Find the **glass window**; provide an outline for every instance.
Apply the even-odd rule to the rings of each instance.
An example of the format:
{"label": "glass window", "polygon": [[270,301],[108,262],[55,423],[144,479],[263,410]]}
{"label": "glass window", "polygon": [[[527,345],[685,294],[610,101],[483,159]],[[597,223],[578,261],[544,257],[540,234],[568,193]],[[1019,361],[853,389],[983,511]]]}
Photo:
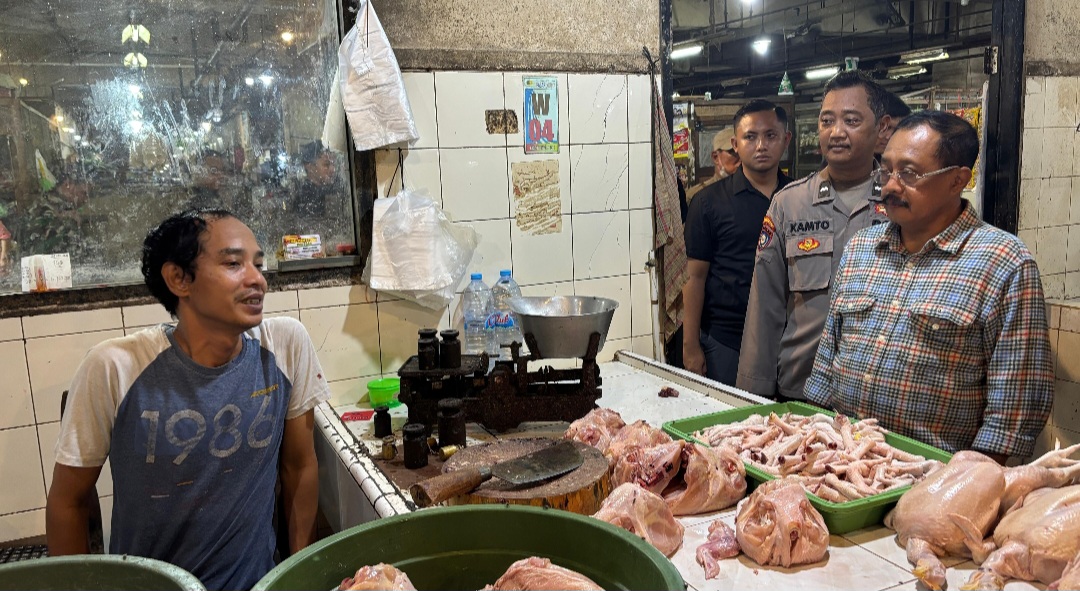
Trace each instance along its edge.
{"label": "glass window", "polygon": [[328,256],[351,252],[358,243],[343,116],[327,118],[340,38],[335,0],[243,0],[144,2],[101,0],[64,2],[53,11],[33,2],[12,2],[0,10],[0,228],[8,263],[0,271],[0,294],[20,291],[19,258],[37,254],[70,253],[75,287],[139,282],[140,244],[147,230],[169,214],[191,207],[223,207],[235,213],[252,227],[268,254],[277,251],[283,234],[321,234]]}

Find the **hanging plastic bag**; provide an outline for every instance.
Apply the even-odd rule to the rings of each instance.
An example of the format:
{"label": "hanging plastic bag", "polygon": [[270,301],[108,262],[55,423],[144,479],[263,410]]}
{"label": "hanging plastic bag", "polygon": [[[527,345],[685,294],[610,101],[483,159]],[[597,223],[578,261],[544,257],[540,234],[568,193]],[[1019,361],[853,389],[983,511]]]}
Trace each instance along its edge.
{"label": "hanging plastic bag", "polygon": [[477,234],[470,226],[453,224],[430,198],[420,192],[404,189],[394,198],[376,200],[373,218],[372,248],[363,276],[364,281],[373,289],[394,294],[433,309],[444,307],[452,300],[456,286],[463,276],[471,260],[478,241]]}
{"label": "hanging plastic bag", "polygon": [[356,24],[346,35],[339,48],[339,77],[342,101],[357,152],[369,150],[400,142],[413,141],[419,138],[396,57],[380,22],[370,1],[360,0]]}

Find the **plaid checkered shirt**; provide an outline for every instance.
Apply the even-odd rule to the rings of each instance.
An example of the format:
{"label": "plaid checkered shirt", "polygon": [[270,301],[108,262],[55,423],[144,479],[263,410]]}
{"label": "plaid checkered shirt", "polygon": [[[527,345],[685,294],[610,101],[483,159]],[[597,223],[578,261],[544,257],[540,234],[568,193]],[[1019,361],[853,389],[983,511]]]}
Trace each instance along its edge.
{"label": "plaid checkered shirt", "polygon": [[867,228],[854,236],[846,248],[836,276],[828,316],[805,393],[810,401],[859,418],[877,418],[885,428],[950,451],[969,449],[1027,458],[1049,415],[1053,394],[1054,374],[1047,331],[1046,310],[1038,268],[1026,247],[1014,236],[982,222],[967,201],[959,218],[914,254],[906,252],[894,223]]}

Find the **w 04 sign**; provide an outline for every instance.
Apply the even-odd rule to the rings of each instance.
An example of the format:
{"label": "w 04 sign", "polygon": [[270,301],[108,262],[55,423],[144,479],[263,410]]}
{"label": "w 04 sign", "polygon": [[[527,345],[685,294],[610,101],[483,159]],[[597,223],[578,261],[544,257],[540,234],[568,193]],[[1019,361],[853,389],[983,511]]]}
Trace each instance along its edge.
{"label": "w 04 sign", "polygon": [[524,130],[526,154],[554,154],[559,152],[557,77],[538,77],[524,76],[523,80],[524,88]]}

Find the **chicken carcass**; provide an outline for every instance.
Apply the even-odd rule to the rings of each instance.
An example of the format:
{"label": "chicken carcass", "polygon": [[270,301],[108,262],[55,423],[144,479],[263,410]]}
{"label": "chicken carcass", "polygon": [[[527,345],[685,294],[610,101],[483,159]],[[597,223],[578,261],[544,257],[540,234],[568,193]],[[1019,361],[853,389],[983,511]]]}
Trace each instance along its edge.
{"label": "chicken carcass", "polygon": [[1080,461],[1068,458],[1080,448],[1080,443],[1066,448],[1051,451],[1030,463],[1006,469],[1005,474],[1006,486],[1002,497],[999,516],[1003,516],[1017,501],[1030,492],[1038,488],[1050,487],[1057,488],[1076,481],[1080,474]]}
{"label": "chicken carcass", "polygon": [[634,483],[625,483],[614,489],[593,517],[620,527],[642,538],[670,558],[682,544],[684,528],[674,517],[662,497],[651,492]]}
{"label": "chicken carcass", "polygon": [[547,558],[530,557],[514,562],[507,570],[493,585],[485,588],[494,591],[557,591],[561,590],[574,591],[604,591],[601,587],[587,577],[575,571],[564,568],[554,564]]}
{"label": "chicken carcass", "polygon": [[596,448],[602,452],[607,449],[613,436],[626,425],[617,411],[597,407],[580,419],[571,423],[565,433],[563,438],[574,440]]}
{"label": "chicken carcass", "polygon": [[897,531],[898,541],[906,547],[908,561],[914,565],[914,575],[931,589],[940,589],[945,582],[945,569],[939,557],[950,555],[973,558],[977,563],[982,562],[994,547],[984,540],[1000,517],[1003,503],[1011,504],[1026,492],[1047,486],[1059,486],[1075,476],[1077,465],[1066,457],[1075,451],[1075,447],[1049,452],[1031,464],[1007,469],[985,455],[972,451],[957,452],[947,465],[918,483],[901,497],[895,509],[886,516],[885,525]]}
{"label": "chicken carcass", "polygon": [[801,485],[794,481],[784,479],[765,482],[739,505],[736,521],[736,535],[739,544],[745,554],[762,565],[788,566],[817,562],[825,557],[829,542],[829,533],[820,514],[810,503]]}
{"label": "chicken carcass", "polygon": [[1067,564],[1080,553],[1080,484],[1059,489],[1051,488],[1039,489],[1022,498],[994,529],[993,542],[997,547],[982,563],[962,589],[1004,589],[1005,579],[1018,579],[1049,584],[1061,578]]}
{"label": "chicken carcass", "polygon": [[683,458],[684,470],[681,483],[677,480],[663,495],[674,515],[690,515],[723,509],[735,504],[745,496],[747,488],[744,463],[734,450],[727,447],[711,448],[696,444],[689,444],[684,445]]}
{"label": "chicken carcass", "polygon": [[1048,586],[1048,591],[1069,590],[1073,590],[1080,589],[1080,554],[1077,554],[1066,566],[1060,578]]}
{"label": "chicken carcass", "polygon": [[612,476],[612,484],[616,486],[628,482],[635,482],[653,493],[661,494],[678,473],[682,464],[684,442],[680,440],[651,447],[634,447],[615,460]]}
{"label": "chicken carcass", "polygon": [[381,563],[374,565],[366,565],[357,570],[353,576],[343,580],[337,590],[341,591],[380,590],[403,591],[416,591],[416,587],[411,582],[406,574],[389,564]]}
{"label": "chicken carcass", "polygon": [[653,427],[643,420],[639,420],[627,425],[618,431],[611,439],[609,446],[604,451],[604,455],[609,459],[609,463],[613,466],[618,459],[634,447],[650,447],[671,442],[672,438],[662,431]]}
{"label": "chicken carcass", "polygon": [[710,524],[706,542],[699,546],[696,552],[696,561],[705,569],[705,576],[707,580],[718,576],[720,569],[718,560],[737,556],[741,550],[734,531],[724,522],[717,520]]}

